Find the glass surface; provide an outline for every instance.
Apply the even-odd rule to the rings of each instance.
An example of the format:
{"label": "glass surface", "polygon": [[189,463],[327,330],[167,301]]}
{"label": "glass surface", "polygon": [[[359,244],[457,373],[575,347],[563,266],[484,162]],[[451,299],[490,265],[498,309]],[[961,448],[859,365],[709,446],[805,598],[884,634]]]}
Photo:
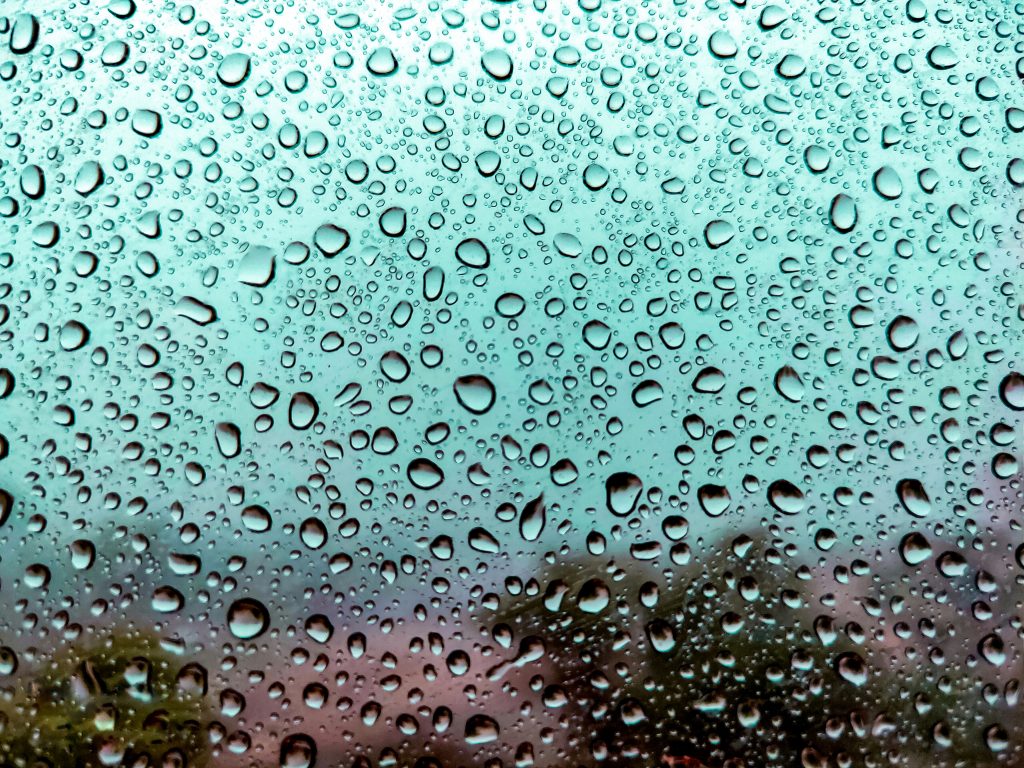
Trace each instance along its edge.
{"label": "glass surface", "polygon": [[1024,412],[1024,3],[1013,0],[466,0],[350,4],[257,0],[2,0],[0,23],[0,767],[564,768],[601,765],[682,768],[965,768],[1024,765],[1024,548],[1021,477]]}

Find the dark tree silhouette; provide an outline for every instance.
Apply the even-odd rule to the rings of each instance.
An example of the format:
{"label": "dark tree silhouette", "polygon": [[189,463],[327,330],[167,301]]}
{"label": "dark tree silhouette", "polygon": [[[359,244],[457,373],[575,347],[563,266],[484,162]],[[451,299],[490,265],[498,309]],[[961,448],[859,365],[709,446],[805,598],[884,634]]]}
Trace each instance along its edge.
{"label": "dark tree silhouette", "polygon": [[[949,674],[927,661],[925,653],[910,654],[894,633],[877,631],[878,602],[845,582],[801,565],[777,542],[767,539],[758,531],[706,546],[685,565],[660,569],[648,561],[632,560],[621,566],[590,557],[547,566],[539,573],[536,594],[506,605],[495,621],[495,632],[512,631],[542,644],[549,659],[541,698],[568,714],[578,738],[570,757],[573,765],[698,766],[907,766],[980,766],[1013,764],[1008,754],[995,753],[986,745],[984,723],[977,722],[977,689],[968,675]],[[910,608],[910,616],[927,615]]]}

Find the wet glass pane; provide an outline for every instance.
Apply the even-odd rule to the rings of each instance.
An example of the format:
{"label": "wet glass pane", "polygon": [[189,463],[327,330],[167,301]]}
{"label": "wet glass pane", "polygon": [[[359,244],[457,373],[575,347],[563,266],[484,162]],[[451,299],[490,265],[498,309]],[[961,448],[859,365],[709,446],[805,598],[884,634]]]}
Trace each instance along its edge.
{"label": "wet glass pane", "polygon": [[428,0],[411,4],[244,0],[6,0],[0,6],[0,760],[1,768],[469,768],[791,768],[967,768],[1024,765],[1024,546],[1021,481],[1024,410],[1024,4],[1015,0]]}

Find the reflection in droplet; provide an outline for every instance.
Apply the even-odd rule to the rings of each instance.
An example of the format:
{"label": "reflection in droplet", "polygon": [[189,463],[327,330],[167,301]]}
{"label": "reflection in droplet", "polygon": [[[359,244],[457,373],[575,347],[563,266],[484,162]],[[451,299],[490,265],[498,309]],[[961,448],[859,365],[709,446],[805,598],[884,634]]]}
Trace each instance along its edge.
{"label": "reflection in droplet", "polygon": [[458,377],[454,384],[454,390],[458,403],[464,408],[474,414],[483,414],[490,410],[496,400],[496,392],[493,383],[486,377],[480,374],[472,374]]}
{"label": "reflection in droplet", "polygon": [[232,603],[227,614],[228,627],[234,636],[244,640],[253,639],[264,633],[269,626],[269,614],[265,606],[260,602],[251,598],[242,598]]}
{"label": "reflection in droplet", "polygon": [[633,512],[639,499],[643,486],[639,477],[629,472],[615,472],[605,480],[606,494],[606,503],[609,510],[617,516],[626,516]]}

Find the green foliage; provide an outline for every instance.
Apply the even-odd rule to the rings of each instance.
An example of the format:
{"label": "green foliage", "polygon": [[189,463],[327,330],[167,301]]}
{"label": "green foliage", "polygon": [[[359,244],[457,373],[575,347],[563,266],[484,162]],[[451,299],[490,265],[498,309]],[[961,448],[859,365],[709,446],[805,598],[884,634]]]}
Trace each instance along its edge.
{"label": "green foliage", "polygon": [[0,764],[5,768],[32,768],[49,765],[53,768],[91,768],[103,765],[185,765],[198,768],[208,763],[209,751],[203,723],[208,719],[205,671],[200,665],[184,662],[167,651],[156,636],[137,631],[123,634],[112,633],[99,643],[65,645],[47,658],[20,671],[0,702]]}

